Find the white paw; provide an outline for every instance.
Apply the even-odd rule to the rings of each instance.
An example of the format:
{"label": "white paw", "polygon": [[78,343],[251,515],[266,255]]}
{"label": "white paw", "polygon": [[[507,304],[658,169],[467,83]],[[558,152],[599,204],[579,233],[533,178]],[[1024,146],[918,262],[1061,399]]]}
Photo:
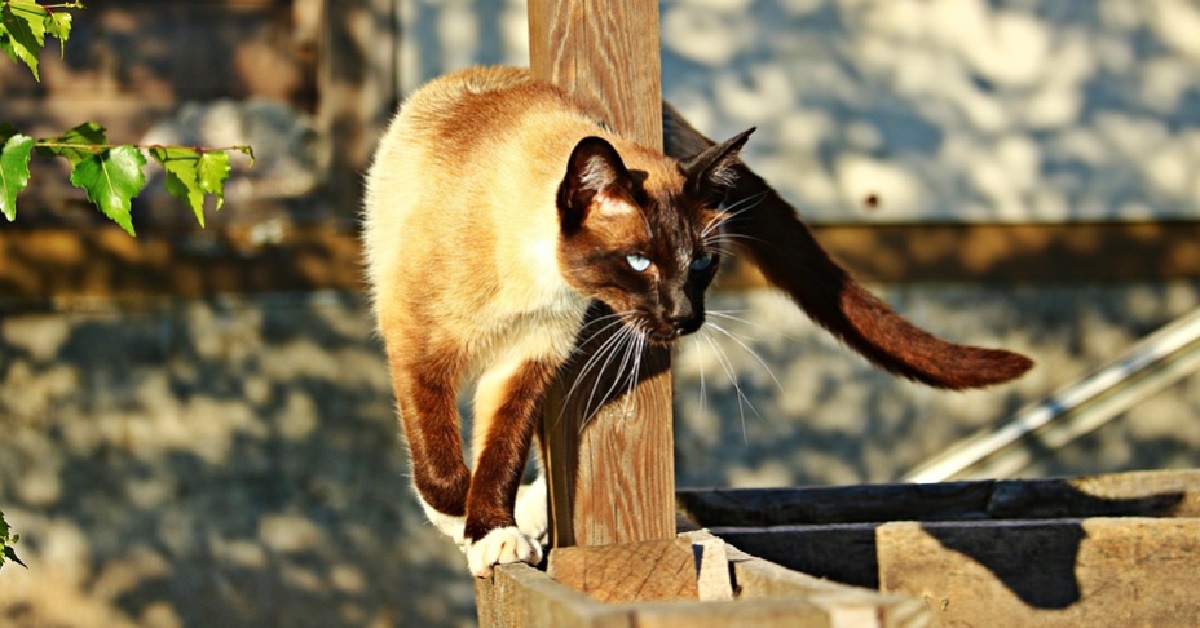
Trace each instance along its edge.
{"label": "white paw", "polygon": [[486,577],[490,575],[493,566],[521,561],[537,565],[541,560],[541,545],[531,541],[515,526],[491,529],[482,539],[475,542],[467,542],[465,551],[467,556],[469,570],[476,577]]}
{"label": "white paw", "polygon": [[544,476],[539,475],[537,479],[529,485],[521,487],[519,491],[514,514],[518,528],[527,537],[540,544],[545,542],[548,525],[547,506],[547,489]]}
{"label": "white paw", "polygon": [[418,500],[423,508],[429,521],[444,534],[450,537],[460,548],[464,546],[464,537],[465,517],[460,516],[456,517],[443,514],[437,511],[418,495]]}

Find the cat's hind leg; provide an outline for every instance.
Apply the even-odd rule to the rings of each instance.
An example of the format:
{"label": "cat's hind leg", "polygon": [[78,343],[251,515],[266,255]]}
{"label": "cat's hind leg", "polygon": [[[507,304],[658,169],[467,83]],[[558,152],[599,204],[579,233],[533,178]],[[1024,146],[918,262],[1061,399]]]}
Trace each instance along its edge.
{"label": "cat's hind leg", "polygon": [[[388,348],[394,390],[412,465],[412,480],[422,506],[431,523],[461,546],[463,545],[467,498],[471,477],[463,458],[460,419],[457,406],[457,391],[459,372],[457,361],[444,356],[421,354],[415,358],[414,344],[389,339]],[[394,347],[405,347],[405,352]]]}

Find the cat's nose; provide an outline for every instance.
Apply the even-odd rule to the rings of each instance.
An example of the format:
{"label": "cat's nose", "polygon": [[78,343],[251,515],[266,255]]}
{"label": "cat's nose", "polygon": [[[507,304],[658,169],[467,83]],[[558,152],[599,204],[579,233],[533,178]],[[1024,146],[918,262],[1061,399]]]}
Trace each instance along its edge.
{"label": "cat's nose", "polygon": [[695,317],[695,312],[690,302],[686,301],[681,301],[676,303],[669,311],[666,317],[667,322],[677,331],[687,330],[693,324]]}

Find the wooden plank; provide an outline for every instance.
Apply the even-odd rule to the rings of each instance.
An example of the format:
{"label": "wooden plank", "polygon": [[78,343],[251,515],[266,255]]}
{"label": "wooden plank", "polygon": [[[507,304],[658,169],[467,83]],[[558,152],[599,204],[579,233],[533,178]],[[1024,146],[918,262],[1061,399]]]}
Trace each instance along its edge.
{"label": "wooden plank", "polygon": [[[809,224],[824,249],[862,280],[885,283],[902,282],[1038,283],[1117,282],[1156,279],[1180,279],[1200,277],[1200,253],[1194,245],[1200,238],[1200,221],[1126,221],[1012,224],[998,223],[913,223]],[[750,264],[741,264],[727,273],[730,286],[749,288],[769,285]]]}
{"label": "wooden plank", "polygon": [[1011,518],[1125,516],[1186,517],[1200,516],[1200,470],[1168,470],[1124,473],[1073,479],[992,480],[921,484],[890,484],[803,488],[679,490],[677,494],[679,513],[703,527],[756,527],[911,520],[922,521]]}
{"label": "wooden plank", "polygon": [[738,556],[736,551],[731,553],[740,600],[785,599],[802,599],[820,609],[831,626],[877,626],[881,628],[916,628],[929,625],[933,618],[921,600],[905,595],[882,593],[868,589],[846,586],[787,569],[771,562],[744,554]]}
{"label": "wooden plank", "polygon": [[877,529],[882,590],[921,597],[942,626],[1027,626],[1031,625],[1112,626],[1192,626],[1200,615],[1200,591],[1193,584],[1200,555],[1200,519],[1100,518],[1096,519],[925,523],[906,522],[885,524]]}
{"label": "wooden plank", "polygon": [[97,297],[135,305],[153,298],[199,297],[221,293],[304,291],[341,286],[361,286],[361,257],[356,235],[338,232],[326,226],[318,228],[284,227],[291,246],[285,247],[257,239],[254,226],[163,233],[151,230],[134,239],[114,225],[78,231],[66,229],[0,232],[0,292],[3,296],[2,308],[72,307],[76,303]]}
{"label": "wooden plank", "polygon": [[691,543],[684,539],[674,539],[601,546],[558,548],[550,552],[547,574],[564,585],[601,601],[618,603],[663,600],[699,600],[695,557]]}
{"label": "wooden plank", "polygon": [[[588,417],[587,396],[579,395],[564,405],[561,389],[582,376],[577,370],[565,372],[553,394],[546,400],[541,439],[551,502],[551,538],[554,546],[599,545],[674,537],[674,478],[671,421],[669,351],[651,346],[643,355],[643,372],[633,392],[620,395]],[[532,0],[529,4],[531,70],[535,78],[551,81],[593,104],[599,116],[620,133],[648,146],[661,145],[661,97],[657,1],[639,0],[615,3],[598,0]]]}
{"label": "wooden plank", "polygon": [[[689,604],[681,603],[645,603],[632,606],[635,624],[639,628],[742,628],[839,628],[838,624],[833,623],[824,609],[800,599],[768,599],[749,602],[714,602]],[[853,624],[868,627],[874,624]],[[844,624],[845,628],[849,628],[851,624]]]}
{"label": "wooden plank", "polygon": [[[70,191],[72,202],[55,195],[69,187],[60,173],[48,171],[34,175],[39,184],[39,196],[22,197],[19,221],[0,230],[0,250],[5,251],[0,269],[0,291],[8,301],[38,302],[55,298],[86,296],[104,297],[190,295],[306,290],[362,291],[361,246],[351,215],[344,221],[322,221],[319,207],[297,219],[297,210],[282,200],[254,198],[208,216],[208,227],[200,230],[191,214],[172,199],[169,207],[154,210],[148,226],[143,213],[136,243],[148,247],[145,252],[127,251],[120,255],[84,254],[119,238],[129,238],[114,226],[101,223],[95,208],[76,198],[78,191]],[[920,237],[918,233],[889,225],[865,227],[813,226],[814,234],[839,259],[880,239]],[[877,273],[854,262],[847,264],[865,279],[905,282],[941,280],[979,283],[987,277],[955,263],[947,266],[953,276],[930,274],[920,265],[894,264],[892,272]],[[759,275],[748,265],[745,271],[723,272],[713,290],[741,290],[766,286]],[[1149,270],[1135,278],[1162,280],[1200,276],[1200,265],[1164,265],[1162,270]],[[1080,258],[1093,273],[1077,279],[1091,281],[1125,280],[1119,273],[1111,272],[1102,256]],[[1025,260],[1032,269],[1054,269],[1062,261],[1033,250]],[[1109,225],[1117,252],[1126,251],[1120,225]],[[1200,225],[1177,227],[1191,239],[1189,246],[1200,240]],[[997,239],[1012,226],[975,225],[972,229],[997,229]],[[1176,245],[1162,239],[1153,241],[1162,255]],[[825,234],[839,233],[849,228],[854,236],[829,240]],[[1074,227],[1046,226],[1048,232],[1066,232]],[[1048,275],[1027,278],[1031,281],[1058,281]]]}
{"label": "wooden plank", "polygon": [[[696,560],[698,598],[703,601],[721,601],[732,600],[734,592],[731,577],[731,572],[724,541],[709,534],[706,538],[691,540]],[[687,538],[684,534],[680,537]]]}
{"label": "wooden plank", "polygon": [[499,565],[488,579],[476,579],[476,592],[478,623],[482,628],[558,628],[566,626],[584,628],[633,628],[632,613],[626,608],[601,603],[586,595],[559,584],[544,573],[524,563]]}

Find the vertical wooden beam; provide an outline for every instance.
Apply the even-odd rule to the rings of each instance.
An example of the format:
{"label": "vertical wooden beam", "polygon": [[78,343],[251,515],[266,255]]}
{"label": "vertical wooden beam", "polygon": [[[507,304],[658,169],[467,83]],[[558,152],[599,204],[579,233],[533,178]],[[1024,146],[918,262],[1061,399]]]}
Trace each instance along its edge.
{"label": "vertical wooden beam", "polygon": [[[541,448],[550,488],[552,542],[555,547],[625,543],[674,537],[674,465],[671,420],[669,351],[653,347],[643,357],[640,379],[628,394],[618,396],[587,417],[589,394],[576,394],[564,404],[562,391],[582,377],[579,368],[587,359],[577,359],[545,401]],[[529,0],[531,67],[534,78],[555,83],[591,105],[602,119],[621,134],[642,144],[662,149],[661,67],[657,0]],[[585,357],[603,341],[595,338],[583,348]],[[609,389],[607,380],[599,385],[600,392]],[[578,388],[591,391],[590,380]]]}

